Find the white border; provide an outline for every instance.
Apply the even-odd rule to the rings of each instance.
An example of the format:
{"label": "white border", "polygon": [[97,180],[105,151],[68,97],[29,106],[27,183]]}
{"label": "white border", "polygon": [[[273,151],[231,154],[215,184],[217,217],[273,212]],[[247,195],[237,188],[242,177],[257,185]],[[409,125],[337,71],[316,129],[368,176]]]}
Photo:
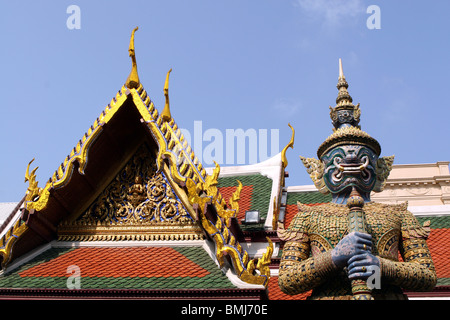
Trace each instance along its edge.
{"label": "white border", "polygon": [[435,205],[431,206],[409,206],[408,209],[411,212],[416,216],[445,216],[450,215],[450,205]]}

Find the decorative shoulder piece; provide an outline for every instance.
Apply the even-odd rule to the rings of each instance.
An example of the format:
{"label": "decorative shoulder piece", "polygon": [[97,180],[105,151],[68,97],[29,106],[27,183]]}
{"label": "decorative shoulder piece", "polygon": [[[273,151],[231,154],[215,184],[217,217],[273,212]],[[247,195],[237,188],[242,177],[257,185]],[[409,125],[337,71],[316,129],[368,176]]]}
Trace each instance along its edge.
{"label": "decorative shoulder piece", "polygon": [[278,221],[277,234],[281,241],[296,241],[305,242],[310,241],[306,230],[307,228],[309,216],[313,209],[309,206],[303,204],[299,202],[297,202],[298,211],[291,222],[286,230],[283,222]]}
{"label": "decorative shoulder piece", "polygon": [[413,226],[408,229],[402,230],[402,236],[404,239],[419,238],[427,239],[429,235],[431,230],[430,225],[430,221],[425,221],[423,225],[421,226]]}
{"label": "decorative shoulder piece", "polygon": [[309,241],[309,237],[306,233],[295,230],[284,229],[284,224],[279,223],[278,225],[277,234],[281,241],[287,242],[288,241],[298,241],[305,242]]}
{"label": "decorative shoulder piece", "polygon": [[377,178],[373,191],[377,192],[381,192],[384,188],[388,177],[392,168],[394,160],[395,155],[391,155],[393,156],[381,157],[377,160],[375,172]]}
{"label": "decorative shoulder piece", "polygon": [[297,207],[299,212],[308,213],[314,212],[316,211],[315,208],[310,206],[300,202],[301,201],[297,201]]}
{"label": "decorative shoulder piece", "polygon": [[310,176],[316,187],[322,194],[326,194],[330,192],[327,188],[323,179],[324,169],[324,165],[320,160],[313,158],[307,158],[300,156],[300,158],[307,170],[307,172]]}
{"label": "decorative shoulder piece", "polygon": [[407,207],[408,203],[407,202],[403,203],[403,207],[404,206],[401,210],[403,215],[402,222],[401,234],[403,239],[428,239],[431,229],[430,227],[431,223],[429,220],[425,222],[421,225],[417,218],[409,211],[408,212]]}

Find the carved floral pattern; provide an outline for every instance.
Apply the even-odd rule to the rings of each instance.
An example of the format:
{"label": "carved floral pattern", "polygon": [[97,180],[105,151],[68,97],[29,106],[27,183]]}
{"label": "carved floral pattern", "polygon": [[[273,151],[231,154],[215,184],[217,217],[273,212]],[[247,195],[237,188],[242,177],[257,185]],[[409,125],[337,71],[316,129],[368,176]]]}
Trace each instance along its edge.
{"label": "carved floral pattern", "polygon": [[163,222],[187,222],[192,220],[186,211],[162,172],[157,172],[156,164],[145,147],[141,147],[135,155],[96,200],[79,219],[88,223],[97,222],[129,223],[144,222],[154,223]]}

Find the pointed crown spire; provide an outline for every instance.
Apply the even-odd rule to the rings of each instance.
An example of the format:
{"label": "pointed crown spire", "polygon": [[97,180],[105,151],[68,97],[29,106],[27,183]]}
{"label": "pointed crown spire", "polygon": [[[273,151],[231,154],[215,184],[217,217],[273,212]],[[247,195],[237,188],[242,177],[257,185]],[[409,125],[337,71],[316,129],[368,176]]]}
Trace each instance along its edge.
{"label": "pointed crown spire", "polygon": [[359,123],[360,116],[361,112],[360,111],[359,104],[355,105],[351,102],[354,102],[348,91],[348,83],[344,75],[342,63],[342,59],[339,59],[339,76],[337,86],[338,91],[338,95],[336,99],[336,105],[333,109],[330,105],[330,115],[334,128],[337,129],[343,127],[354,126],[360,128]]}
{"label": "pointed crown spire", "polygon": [[339,62],[339,75],[337,87],[339,91],[336,101],[337,105],[342,104],[341,102],[348,103],[352,103],[352,98],[348,92],[347,90],[348,86],[348,84],[346,80],[343,71],[342,60],[340,57]]}
{"label": "pointed crown spire", "polygon": [[134,40],[134,36],[135,32],[139,29],[137,27],[133,29],[130,40],[129,49],[129,56],[131,57],[132,61],[132,69],[126,81],[126,87],[130,89],[134,88],[138,88],[140,83],[138,75],[137,68],[135,53]]}
{"label": "pointed crown spire", "polygon": [[362,130],[359,124],[361,112],[358,104],[354,106],[352,98],[348,92],[348,84],[343,71],[342,60],[339,58],[339,74],[337,86],[338,91],[338,95],[336,99],[336,105],[333,109],[330,105],[330,116],[334,127],[333,129],[334,133],[331,135],[322,143],[317,152],[319,159],[328,151],[333,148],[340,145],[350,144],[365,145],[370,147],[378,156],[381,152],[381,148],[378,142],[368,134]]}

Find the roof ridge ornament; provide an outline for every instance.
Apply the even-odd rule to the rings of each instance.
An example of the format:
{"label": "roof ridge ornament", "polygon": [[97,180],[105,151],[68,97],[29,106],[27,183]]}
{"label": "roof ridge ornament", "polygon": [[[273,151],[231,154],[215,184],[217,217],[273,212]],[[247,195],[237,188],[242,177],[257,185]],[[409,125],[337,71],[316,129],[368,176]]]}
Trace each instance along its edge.
{"label": "roof ridge ornament", "polygon": [[294,128],[288,122],[288,125],[291,129],[292,133],[291,138],[289,142],[283,149],[281,153],[282,162],[283,168],[286,168],[288,164],[288,161],[286,156],[286,152],[289,147],[293,149],[294,148],[294,144],[295,132]]}
{"label": "roof ridge ornament", "polygon": [[339,62],[339,76],[337,85],[337,89],[340,90],[336,99],[336,105],[333,109],[330,105],[330,116],[334,127],[333,131],[340,128],[351,126],[355,127],[360,128],[359,123],[361,112],[359,107],[359,103],[356,105],[352,104],[353,100],[348,91],[348,84],[343,71],[342,60],[340,57]]}
{"label": "roof ridge ornament", "polygon": [[30,167],[31,163],[36,159],[34,157],[28,164],[25,175],[25,183],[29,181],[29,186],[27,189],[26,194],[25,201],[34,201],[38,199],[39,195],[42,191],[42,190],[43,189],[38,187],[38,182],[36,179],[36,172],[39,167],[34,168],[30,174]]}
{"label": "roof ridge ornament", "polygon": [[169,74],[171,73],[172,69],[170,69],[167,73],[164,87],[165,103],[164,109],[163,110],[161,114],[162,119],[167,122],[169,122],[170,121],[172,117],[171,116],[169,98],[169,91],[168,93],[169,85]]}
{"label": "roof ridge ornament", "polygon": [[135,27],[132,32],[128,51],[129,51],[129,56],[131,57],[132,61],[132,69],[126,81],[126,87],[130,89],[134,88],[138,88],[140,83],[137,70],[137,67],[135,54],[134,37],[135,32],[138,30],[138,27]]}

